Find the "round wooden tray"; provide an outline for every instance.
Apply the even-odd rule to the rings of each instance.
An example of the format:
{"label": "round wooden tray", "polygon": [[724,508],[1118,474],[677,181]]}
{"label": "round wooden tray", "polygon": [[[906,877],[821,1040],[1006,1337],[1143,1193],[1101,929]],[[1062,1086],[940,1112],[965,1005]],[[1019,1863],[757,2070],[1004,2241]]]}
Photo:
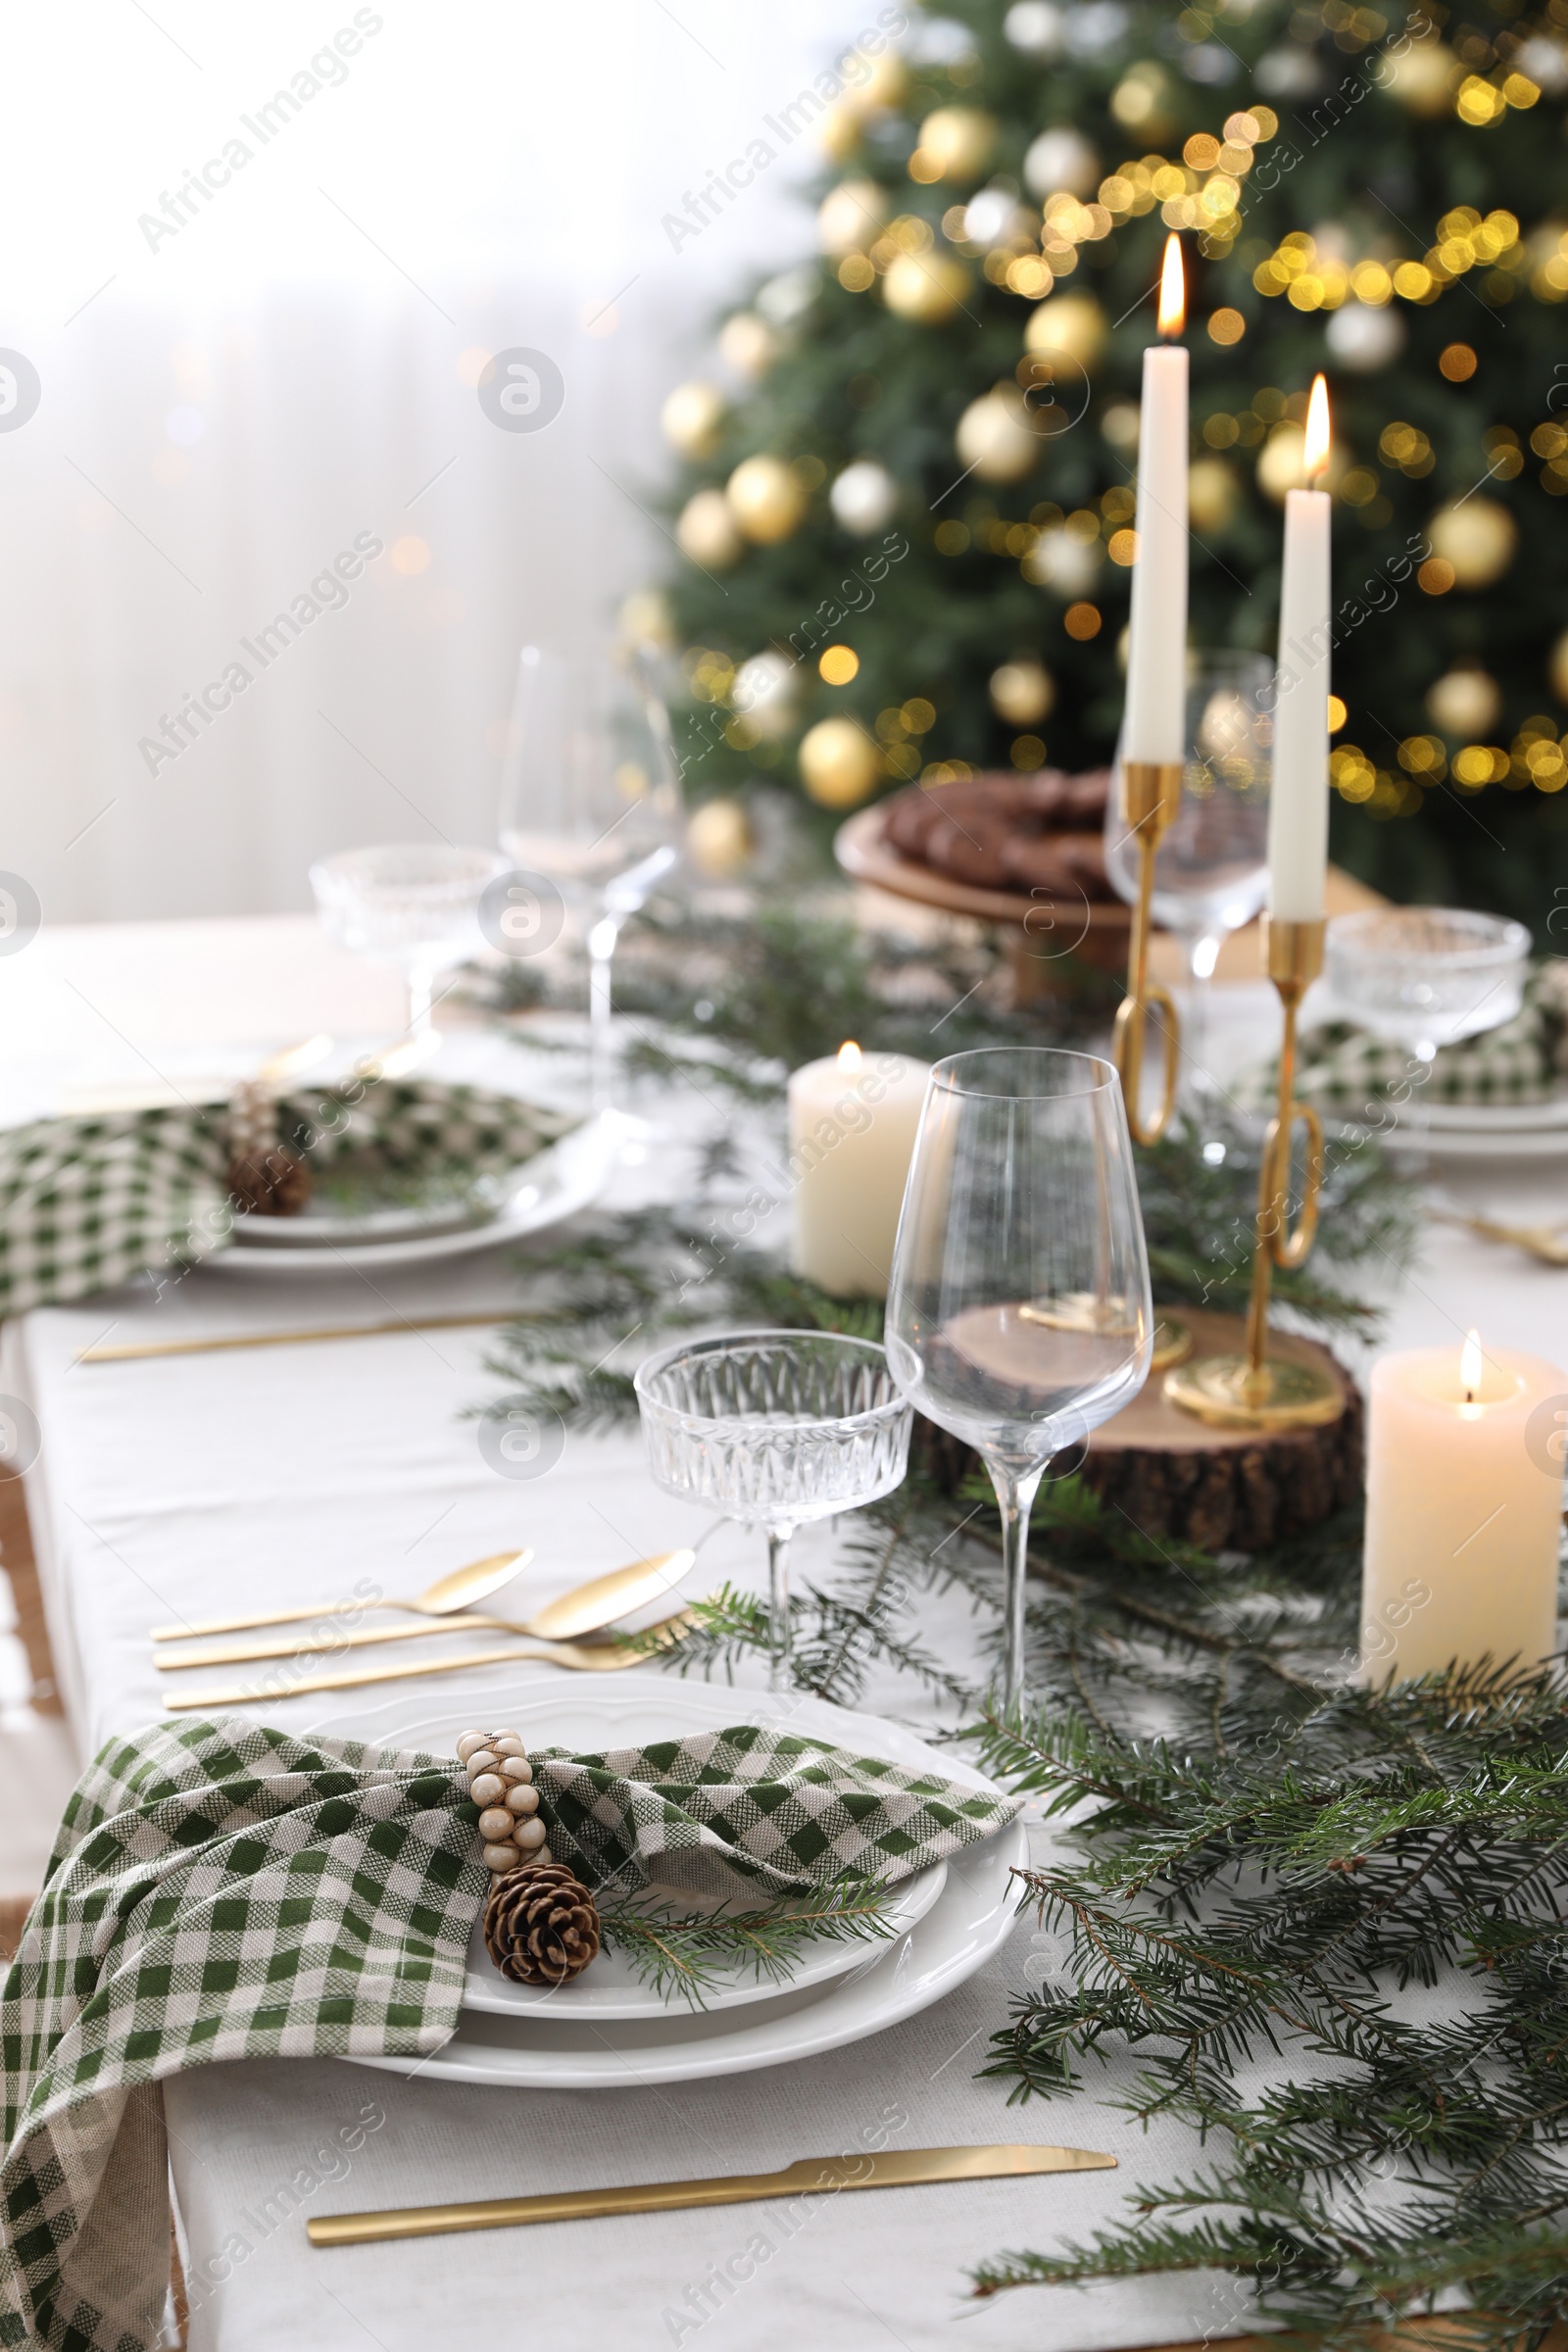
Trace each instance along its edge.
{"label": "round wooden tray", "polygon": [[[1091,1435],[1080,1475],[1109,1508],[1150,1538],[1181,1538],[1210,1552],[1256,1549],[1308,1529],[1357,1497],[1363,1482],[1363,1417],[1360,1394],[1348,1371],[1318,1342],[1274,1330],[1269,1352],[1326,1367],[1343,1391],[1344,1408],[1335,1422],[1314,1428],[1264,1432],[1216,1427],[1199,1420],[1164,1400],[1162,1374],[1154,1374],[1135,1399]],[[949,1492],[980,1464],[968,1448],[928,1422],[916,1419],[917,1460]],[[1243,1319],[1180,1305],[1166,1310],[1188,1326],[1197,1354],[1236,1354],[1246,1348]],[[1074,1467],[1064,1456],[1058,1474]]]}
{"label": "round wooden tray", "polygon": [[1101,969],[1117,970],[1126,963],[1132,909],[1120,901],[1095,902],[991,890],[960,882],[905,857],[886,840],[884,808],[876,806],[858,812],[839,829],[834,846],[838,863],[852,878],[947,912],[1018,928],[1023,936],[1019,945],[1031,958],[1055,958],[1070,953]]}

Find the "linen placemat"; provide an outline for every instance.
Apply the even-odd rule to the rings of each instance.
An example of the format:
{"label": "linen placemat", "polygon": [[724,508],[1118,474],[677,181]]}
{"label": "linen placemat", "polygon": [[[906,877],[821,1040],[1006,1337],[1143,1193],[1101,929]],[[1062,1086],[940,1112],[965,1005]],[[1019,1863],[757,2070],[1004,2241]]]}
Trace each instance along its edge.
{"label": "linen placemat", "polygon": [[[0,2187],[0,2344],[38,2338],[64,2352],[140,2352],[158,2332],[168,2273],[163,2080],[194,2067],[259,2057],[433,2054],[457,2030],[469,1933],[490,1882],[479,1856],[478,1814],[457,1760],[340,1740],[306,1740],[236,1718],[197,1719],[107,1743],[72,1795],[40,1895],[0,1993],[5,2107]],[[548,1748],[532,1759],[551,1849],[598,1886],[613,1871],[670,1884],[723,1886],[723,1867],[773,1891],[820,1886],[851,1873],[896,1881],[994,1833],[1016,1815],[1020,1801],[844,1752],[819,1740],[746,1725],[582,1757]]]}
{"label": "linen placemat", "polygon": [[[148,1270],[176,1269],[230,1247],[236,1213],[229,1197],[230,1114],[226,1104],[171,1107],[42,1121],[0,1132],[0,1316],[83,1297]],[[522,1163],[576,1123],[572,1118],[486,1090],[430,1081],[377,1078],[287,1094],[277,1102],[278,1138],[315,1169],[368,1158],[389,1173],[422,1177],[479,1175]]]}

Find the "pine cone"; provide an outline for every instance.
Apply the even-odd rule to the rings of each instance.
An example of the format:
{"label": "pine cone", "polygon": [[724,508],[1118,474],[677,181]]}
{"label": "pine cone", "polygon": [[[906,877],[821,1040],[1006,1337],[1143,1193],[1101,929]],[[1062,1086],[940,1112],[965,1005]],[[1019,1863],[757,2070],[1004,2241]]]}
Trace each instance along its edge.
{"label": "pine cone", "polygon": [[483,1929],[486,1948],[504,1977],[523,1984],[554,1986],[569,1983],[594,1959],[600,1948],[599,1916],[591,1894],[566,1866],[555,1862],[514,1869],[496,1881],[484,1908]]}
{"label": "pine cone", "polygon": [[270,1150],[236,1156],[228,1165],[227,1182],[232,1202],[243,1213],[275,1216],[293,1216],[304,1209],[311,1193],[311,1174],[305,1162],[297,1154],[278,1145]]}

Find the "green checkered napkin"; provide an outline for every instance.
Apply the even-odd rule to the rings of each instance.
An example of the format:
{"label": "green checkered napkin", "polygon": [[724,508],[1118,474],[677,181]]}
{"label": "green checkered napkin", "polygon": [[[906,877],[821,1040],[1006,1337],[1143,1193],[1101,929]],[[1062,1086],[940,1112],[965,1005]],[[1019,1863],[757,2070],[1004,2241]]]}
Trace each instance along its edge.
{"label": "green checkered napkin", "polygon": [[[226,1106],[215,1104],[51,1120],[0,1132],[0,1316],[89,1295],[146,1270],[172,1271],[227,1248],[234,1228],[225,1176],[229,1155]],[[422,1180],[473,1177],[521,1163],[568,1129],[573,1120],[501,1095],[464,1086],[381,1079],[368,1085],[292,1093],[279,1102],[279,1137],[303,1152],[314,1171],[351,1164]]]}
{"label": "green checkered napkin", "polygon": [[[1511,1021],[1458,1044],[1439,1049],[1419,1098],[1422,1102],[1473,1105],[1544,1102],[1561,1090],[1568,1071],[1568,959],[1551,959],[1532,970],[1520,1011]],[[1296,1096],[1323,1111],[1351,1119],[1375,1112],[1383,1102],[1408,1100],[1412,1074],[1419,1066],[1409,1050],[1344,1021],[1304,1031],[1299,1041]],[[1244,1108],[1266,1112],[1275,1106],[1278,1064],[1273,1060],[1243,1072],[1230,1091]]]}
{"label": "green checkered napkin", "polygon": [[[167,2155],[161,2081],[194,2066],[264,2056],[430,2055],[456,2032],[470,1929],[490,1882],[478,1856],[477,1813],[457,1761],[339,1740],[310,1740],[232,1718],[161,1725],[104,1747],[71,1798],[41,1893],[0,1994],[5,2111],[0,2184],[0,2345],[40,2340],[62,2352],[143,2352],[159,2330],[168,2274]],[[552,1850],[597,1886],[615,1869],[673,1885],[726,1885],[725,1865],[754,1888],[807,1888],[854,1871],[895,1881],[994,1833],[1015,1814],[1018,1803],[838,1750],[817,1740],[745,1725],[598,1756],[543,1750],[533,1760]]]}

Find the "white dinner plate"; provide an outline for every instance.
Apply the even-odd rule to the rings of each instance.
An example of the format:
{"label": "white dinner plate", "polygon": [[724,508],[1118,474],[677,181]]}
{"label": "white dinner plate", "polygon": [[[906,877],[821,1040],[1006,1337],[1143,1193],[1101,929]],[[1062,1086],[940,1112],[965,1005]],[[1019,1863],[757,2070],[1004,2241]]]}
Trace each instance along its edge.
{"label": "white dinner plate", "polygon": [[318,1241],[303,1247],[233,1248],[214,1253],[207,1265],[251,1275],[304,1274],[332,1277],[348,1269],[404,1268],[515,1240],[557,1224],[596,1201],[614,1169],[624,1142],[624,1124],[613,1112],[592,1119],[525,1163],[517,1186],[499,1214],[487,1220],[433,1235],[397,1241],[324,1246]]}
{"label": "white dinner plate", "polygon": [[[788,2062],[874,2034],[939,1999],[984,1964],[1010,1933],[1016,1908],[1010,1872],[1028,1859],[1025,1833],[1017,1822],[990,1840],[950,1857],[933,1899],[890,1942],[833,1947],[834,1972],[722,1994],[704,2012],[661,2002],[654,2013],[619,2017],[559,2008],[528,2014],[503,2002],[479,2009],[466,1996],[458,2034],[433,2059],[366,2059],[386,2070],[476,2083],[521,2087],[618,2087],[630,2081],[688,2081]],[[787,1723],[792,1730],[983,1788],[997,1786],[954,1754],[935,1751],[901,1727],[799,1696],[686,1683],[633,1669],[613,1684],[564,1686],[557,1677],[520,1679],[511,1691],[454,1701],[438,1715],[416,1693],[315,1721],[319,1733],[449,1749],[475,1712],[514,1726],[529,1745],[566,1745],[586,1751],[745,1720]]]}
{"label": "white dinner plate", "polygon": [[1499,1136],[1568,1129],[1568,1090],[1540,1102],[1463,1103],[1434,1102],[1423,1106],[1423,1114],[1433,1129],[1455,1133]]}

